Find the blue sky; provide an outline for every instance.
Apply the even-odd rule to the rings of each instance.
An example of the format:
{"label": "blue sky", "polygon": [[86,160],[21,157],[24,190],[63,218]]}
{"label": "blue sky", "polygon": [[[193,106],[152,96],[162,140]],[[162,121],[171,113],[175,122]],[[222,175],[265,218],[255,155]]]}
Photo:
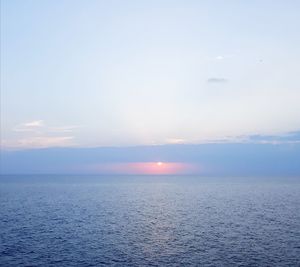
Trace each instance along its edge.
{"label": "blue sky", "polygon": [[300,110],[299,105],[300,93],[298,75],[300,56],[300,22],[298,16],[300,5],[298,1],[95,1],[54,1],[2,0],[1,5],[1,136],[3,149],[63,146],[91,147],[165,144],[174,143],[201,143],[212,140],[248,135],[279,135],[300,129]]}

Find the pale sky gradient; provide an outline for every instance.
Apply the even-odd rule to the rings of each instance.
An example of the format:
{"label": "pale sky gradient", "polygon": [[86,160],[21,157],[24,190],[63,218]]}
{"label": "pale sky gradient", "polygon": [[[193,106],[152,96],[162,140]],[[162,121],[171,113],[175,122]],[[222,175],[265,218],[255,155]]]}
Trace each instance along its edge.
{"label": "pale sky gradient", "polygon": [[211,140],[256,134],[265,135],[277,135],[300,130],[300,85],[299,81],[300,59],[300,1],[295,0],[269,1],[260,0],[254,1],[170,1],[104,1],[46,0],[40,1],[16,0],[1,0],[1,140],[4,148],[27,148],[61,146],[75,146],[84,147],[165,144],[170,143],[199,143]]}

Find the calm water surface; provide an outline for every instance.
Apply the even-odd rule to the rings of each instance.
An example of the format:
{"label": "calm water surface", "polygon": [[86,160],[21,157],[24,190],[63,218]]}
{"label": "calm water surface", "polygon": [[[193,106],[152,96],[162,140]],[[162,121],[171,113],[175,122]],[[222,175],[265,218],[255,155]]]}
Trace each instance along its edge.
{"label": "calm water surface", "polygon": [[292,179],[206,178],[182,176],[178,177],[142,177],[40,176],[0,176],[0,266],[99,266],[103,265],[122,266],[300,266],[300,179]]}

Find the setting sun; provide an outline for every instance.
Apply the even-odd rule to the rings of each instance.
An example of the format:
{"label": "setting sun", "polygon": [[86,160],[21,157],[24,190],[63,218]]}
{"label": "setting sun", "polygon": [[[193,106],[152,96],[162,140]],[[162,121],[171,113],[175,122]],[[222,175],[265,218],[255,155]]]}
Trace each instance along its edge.
{"label": "setting sun", "polygon": [[198,171],[198,167],[194,165],[189,163],[179,162],[131,162],[127,163],[110,163],[90,165],[86,166],[87,170],[92,172],[112,174],[127,174],[138,175],[136,174],[145,175],[159,175],[182,174],[187,174],[194,173]]}

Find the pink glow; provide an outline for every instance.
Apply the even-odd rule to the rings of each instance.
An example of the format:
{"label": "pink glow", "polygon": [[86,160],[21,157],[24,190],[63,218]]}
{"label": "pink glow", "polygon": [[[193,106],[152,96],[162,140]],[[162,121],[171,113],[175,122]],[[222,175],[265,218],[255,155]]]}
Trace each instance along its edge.
{"label": "pink glow", "polygon": [[199,168],[195,165],[187,163],[177,162],[134,162],[130,163],[117,163],[97,164],[88,166],[88,171],[91,172],[110,174],[132,174],[159,175],[182,174],[187,174],[196,173]]}

